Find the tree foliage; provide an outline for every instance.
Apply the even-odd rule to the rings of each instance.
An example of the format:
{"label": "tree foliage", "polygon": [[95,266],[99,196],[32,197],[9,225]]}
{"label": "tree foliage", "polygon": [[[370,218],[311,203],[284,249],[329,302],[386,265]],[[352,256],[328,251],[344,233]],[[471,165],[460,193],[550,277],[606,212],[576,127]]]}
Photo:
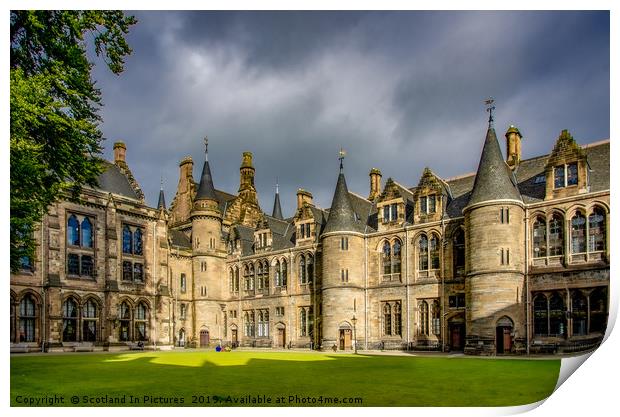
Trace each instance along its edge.
{"label": "tree foliage", "polygon": [[132,52],[125,39],[130,26],[136,23],[136,19],[119,11],[12,11],[10,17],[11,50],[10,55],[10,188],[10,212],[11,270],[18,270],[25,256],[33,260],[34,250],[33,233],[49,205],[64,195],[76,199],[83,185],[94,186],[102,169],[100,154],[103,137],[99,127],[101,119],[98,113],[101,103],[101,93],[90,76],[93,63],[88,57],[89,49],[102,59],[114,75],[123,72],[125,57]]}

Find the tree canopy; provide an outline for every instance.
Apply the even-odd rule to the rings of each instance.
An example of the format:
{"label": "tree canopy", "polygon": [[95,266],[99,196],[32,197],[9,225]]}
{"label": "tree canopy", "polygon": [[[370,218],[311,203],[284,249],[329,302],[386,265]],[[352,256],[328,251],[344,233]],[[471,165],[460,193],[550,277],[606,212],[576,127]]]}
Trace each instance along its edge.
{"label": "tree canopy", "polygon": [[11,271],[18,270],[27,259],[34,259],[34,244],[33,233],[49,206],[63,195],[76,199],[83,185],[95,186],[99,175],[103,170],[100,156],[103,137],[99,127],[101,120],[98,111],[101,106],[101,93],[90,75],[94,64],[88,57],[88,51],[94,51],[114,74],[120,74],[124,68],[125,59],[132,51],[125,39],[130,27],[138,21],[132,16],[126,16],[122,11],[11,11],[10,18],[10,168],[10,213]]}

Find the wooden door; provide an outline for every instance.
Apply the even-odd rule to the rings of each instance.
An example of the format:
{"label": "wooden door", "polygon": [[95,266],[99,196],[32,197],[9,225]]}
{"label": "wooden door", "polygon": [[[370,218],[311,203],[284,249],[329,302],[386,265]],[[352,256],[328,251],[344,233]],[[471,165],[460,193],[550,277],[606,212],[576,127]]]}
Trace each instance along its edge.
{"label": "wooden door", "polygon": [[452,326],[451,327],[451,346],[452,350],[460,350],[462,349],[461,338],[461,326],[459,325],[454,325]]}
{"label": "wooden door", "polygon": [[349,329],[344,329],[340,330],[340,350],[352,349],[351,348],[352,344],[351,346],[352,339],[351,330]]}
{"label": "wooden door", "polygon": [[285,329],[278,329],[277,342],[277,347],[281,347],[284,348],[285,346]]}
{"label": "wooden door", "polygon": [[200,345],[201,347],[205,347],[209,345],[209,332],[206,330],[202,330],[200,333]]}
{"label": "wooden door", "polygon": [[232,336],[231,334],[233,346],[236,346],[237,344],[238,338],[237,333],[237,329],[232,329]]}
{"label": "wooden door", "polygon": [[503,343],[504,353],[510,353],[511,351],[512,344],[511,331],[512,329],[508,327],[504,327],[503,330]]}

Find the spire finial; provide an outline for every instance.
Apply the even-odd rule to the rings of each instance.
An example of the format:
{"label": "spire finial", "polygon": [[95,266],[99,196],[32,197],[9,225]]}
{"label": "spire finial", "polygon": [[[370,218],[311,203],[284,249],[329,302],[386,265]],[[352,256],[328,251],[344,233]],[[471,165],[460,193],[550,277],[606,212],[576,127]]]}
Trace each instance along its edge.
{"label": "spire finial", "polygon": [[276,190],[276,194],[279,194],[279,188],[278,177],[276,177],[276,184],[275,186]]}
{"label": "spire finial", "polygon": [[161,175],[160,178],[160,190],[163,190],[163,175]]}
{"label": "spire finial", "polygon": [[343,170],[343,161],[346,155],[346,153],[342,147],[341,146],[339,153],[340,167],[340,171],[342,174]]}
{"label": "spire finial", "polygon": [[493,110],[495,110],[495,105],[494,107],[495,100],[491,97],[489,97],[489,98],[484,101],[486,102],[484,102],[487,107],[486,111],[489,112],[489,128],[495,127],[493,125],[494,120],[493,115]]}
{"label": "spire finial", "polygon": [[205,161],[208,161],[208,138],[205,134],[204,140],[205,148]]}

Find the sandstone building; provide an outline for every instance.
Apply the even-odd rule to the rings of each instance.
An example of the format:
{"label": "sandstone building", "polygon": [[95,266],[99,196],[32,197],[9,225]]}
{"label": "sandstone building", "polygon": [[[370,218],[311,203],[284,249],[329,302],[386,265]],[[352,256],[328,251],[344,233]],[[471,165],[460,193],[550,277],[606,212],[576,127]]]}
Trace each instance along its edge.
{"label": "sandstone building", "polygon": [[127,349],[141,342],[147,347],[211,346],[221,344],[271,348],[460,350],[470,354],[545,352],[570,352],[597,347],[606,329],[609,294],[609,141],[580,146],[565,129],[548,155],[521,160],[522,134],[513,125],[507,129],[505,158],[490,120],[477,172],[445,180],[426,167],[415,186],[405,186],[389,177],[383,185],[380,170],[371,169],[368,198],[349,192],[341,159],[331,208],[317,208],[309,191],[298,189],[296,210],[292,217],[284,218],[277,191],[271,213],[263,212],[258,203],[252,152],[243,153],[236,195],[216,189],[210,172],[219,164],[210,164],[206,150],[198,182],[193,179],[193,160],[181,159],[177,192],[168,209],[161,190],[157,207],[149,207],[125,160],[125,144],[114,144],[114,158],[100,178],[99,188],[83,190],[80,203],[65,201],[52,205],[36,231],[37,247],[35,259],[24,259],[22,272],[11,275],[11,346],[13,351]]}

